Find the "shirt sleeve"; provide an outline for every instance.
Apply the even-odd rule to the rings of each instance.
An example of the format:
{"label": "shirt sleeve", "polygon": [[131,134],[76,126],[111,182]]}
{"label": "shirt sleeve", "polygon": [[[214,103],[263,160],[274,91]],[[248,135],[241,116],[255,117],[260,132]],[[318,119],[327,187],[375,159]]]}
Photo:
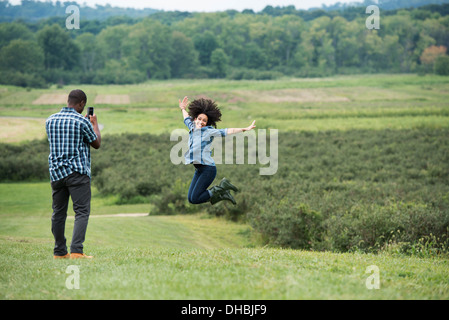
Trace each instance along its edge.
{"label": "shirt sleeve", "polygon": [[186,125],[190,132],[191,131],[194,129],[194,124],[191,117],[186,117],[184,120],[185,125]]}
{"label": "shirt sleeve", "polygon": [[97,139],[97,136],[95,132],[94,131],[92,124],[89,122],[88,123],[87,122],[83,128],[83,130],[84,140],[88,143],[90,144],[91,143]]}
{"label": "shirt sleeve", "polygon": [[227,134],[227,129],[217,129],[210,127],[212,128],[207,130],[209,136],[218,137],[225,137]]}

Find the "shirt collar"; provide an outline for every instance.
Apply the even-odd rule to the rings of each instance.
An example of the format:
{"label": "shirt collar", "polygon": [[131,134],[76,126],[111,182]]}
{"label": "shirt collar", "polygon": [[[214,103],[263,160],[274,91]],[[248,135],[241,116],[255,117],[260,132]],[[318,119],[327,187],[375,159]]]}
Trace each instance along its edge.
{"label": "shirt collar", "polygon": [[61,112],[73,112],[77,114],[79,113],[73,108],[67,107],[63,107],[61,110]]}

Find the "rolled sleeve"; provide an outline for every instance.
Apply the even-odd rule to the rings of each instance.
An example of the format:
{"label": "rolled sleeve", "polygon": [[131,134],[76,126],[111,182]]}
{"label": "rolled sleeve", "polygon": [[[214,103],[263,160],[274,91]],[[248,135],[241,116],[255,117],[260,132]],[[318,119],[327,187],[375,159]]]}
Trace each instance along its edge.
{"label": "rolled sleeve", "polygon": [[209,129],[208,132],[209,135],[215,137],[225,137],[227,134],[227,129]]}
{"label": "rolled sleeve", "polygon": [[191,117],[186,117],[184,120],[185,125],[186,125],[190,132],[191,131],[194,129],[194,124]]}
{"label": "rolled sleeve", "polygon": [[97,136],[95,132],[94,131],[92,124],[90,122],[86,124],[83,129],[84,140],[88,143],[90,144],[91,143],[97,139]]}

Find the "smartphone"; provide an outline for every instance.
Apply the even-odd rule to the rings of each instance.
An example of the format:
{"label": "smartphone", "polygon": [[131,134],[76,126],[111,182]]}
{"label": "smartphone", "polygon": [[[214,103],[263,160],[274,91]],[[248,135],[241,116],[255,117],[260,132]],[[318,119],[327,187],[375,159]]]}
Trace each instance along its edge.
{"label": "smartphone", "polygon": [[93,116],[94,114],[94,108],[92,107],[88,107],[88,113],[87,111],[88,116]]}

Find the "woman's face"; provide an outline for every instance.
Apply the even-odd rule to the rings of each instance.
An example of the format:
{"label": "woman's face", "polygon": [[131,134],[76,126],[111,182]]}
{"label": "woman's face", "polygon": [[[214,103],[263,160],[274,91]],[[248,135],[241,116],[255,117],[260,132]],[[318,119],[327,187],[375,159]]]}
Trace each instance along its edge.
{"label": "woman's face", "polygon": [[196,128],[200,129],[206,126],[207,126],[208,119],[207,115],[203,114],[201,114],[194,120],[196,127]]}

